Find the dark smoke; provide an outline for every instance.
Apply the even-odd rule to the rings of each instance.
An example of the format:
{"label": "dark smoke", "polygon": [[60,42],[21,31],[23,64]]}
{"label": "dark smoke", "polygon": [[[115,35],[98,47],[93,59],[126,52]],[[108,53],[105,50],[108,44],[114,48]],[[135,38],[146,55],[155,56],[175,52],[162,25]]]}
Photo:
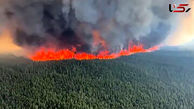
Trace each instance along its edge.
{"label": "dark smoke", "polygon": [[18,45],[22,46],[37,47],[53,45],[60,49],[65,48],[69,48],[76,47],[79,51],[96,52],[96,47],[92,46],[93,39],[92,32],[95,30],[99,31],[101,36],[107,43],[108,49],[113,51],[121,49],[127,47],[129,42],[141,42],[147,47],[159,44],[166,38],[170,30],[172,23],[171,25],[170,21],[173,16],[169,14],[168,9],[168,4],[167,0],[72,0],[74,1],[66,0],[1,0],[0,5],[0,24],[5,26],[12,30],[15,41]]}

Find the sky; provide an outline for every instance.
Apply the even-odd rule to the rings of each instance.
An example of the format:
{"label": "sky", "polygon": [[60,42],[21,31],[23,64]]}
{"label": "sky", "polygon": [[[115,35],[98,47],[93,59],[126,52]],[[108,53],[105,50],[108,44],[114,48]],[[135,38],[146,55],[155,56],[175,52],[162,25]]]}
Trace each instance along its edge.
{"label": "sky", "polygon": [[189,1],[189,2],[191,9],[191,11],[187,14],[179,14],[182,15],[182,18],[180,22],[177,26],[177,28],[175,28],[174,32],[173,32],[168,36],[170,37],[166,40],[166,44],[172,46],[177,46],[184,45],[190,43],[192,43],[194,39],[194,10],[193,12],[194,6],[194,1],[192,0]]}
{"label": "sky", "polygon": [[14,54],[16,54],[21,55],[22,53],[22,48],[15,44],[13,40],[9,31],[5,30],[1,32],[0,35],[0,54],[11,54],[9,53]]}

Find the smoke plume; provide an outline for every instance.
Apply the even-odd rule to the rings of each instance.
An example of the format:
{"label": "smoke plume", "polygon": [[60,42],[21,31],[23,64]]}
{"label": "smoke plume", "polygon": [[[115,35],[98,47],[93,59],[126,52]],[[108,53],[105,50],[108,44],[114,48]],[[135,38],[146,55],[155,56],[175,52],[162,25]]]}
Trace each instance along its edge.
{"label": "smoke plume", "polygon": [[174,16],[168,12],[168,0],[71,0],[73,1],[67,0],[0,0],[0,28],[6,28],[10,30],[15,43],[20,46],[33,50],[38,47],[48,47],[53,46],[58,49],[62,49],[66,48],[70,49],[74,47],[79,51],[94,53],[99,51],[103,49],[107,49],[113,52],[123,49],[127,47],[129,43],[141,43],[146,47],[150,47],[159,44],[167,37],[172,25],[171,21],[176,16]]}

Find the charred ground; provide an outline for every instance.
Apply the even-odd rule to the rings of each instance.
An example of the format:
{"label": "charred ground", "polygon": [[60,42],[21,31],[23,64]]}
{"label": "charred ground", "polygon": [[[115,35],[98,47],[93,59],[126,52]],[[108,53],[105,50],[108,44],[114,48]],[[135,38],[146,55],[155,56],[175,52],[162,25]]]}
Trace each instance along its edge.
{"label": "charred ground", "polygon": [[10,55],[3,63],[2,57],[0,64],[0,108],[57,108],[61,109],[65,108],[76,109],[74,108],[83,109],[91,108],[98,109],[116,109],[139,108],[151,109],[154,108],[170,109],[175,108],[183,109],[188,108],[194,108],[194,89],[193,85],[194,71],[193,64],[194,66],[194,58],[193,53],[189,52],[171,51],[158,51],[158,52],[143,54],[138,54],[127,57],[123,57],[115,60],[102,60],[80,61],[72,60],[45,62],[32,62],[23,58],[15,59]]}

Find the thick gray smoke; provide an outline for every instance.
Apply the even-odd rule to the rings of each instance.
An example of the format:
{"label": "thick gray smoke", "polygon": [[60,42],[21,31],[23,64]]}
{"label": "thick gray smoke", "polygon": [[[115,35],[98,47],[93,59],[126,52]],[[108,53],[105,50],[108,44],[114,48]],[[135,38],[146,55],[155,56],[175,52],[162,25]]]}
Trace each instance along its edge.
{"label": "thick gray smoke", "polygon": [[128,46],[129,42],[137,43],[138,42],[143,43],[147,47],[149,47],[158,44],[165,39],[170,30],[172,24],[170,22],[173,16],[168,12],[168,4],[169,4],[167,0],[75,0],[71,1],[67,0],[0,0],[0,27],[7,27],[12,30],[15,41],[18,45],[23,46],[35,47],[44,46],[54,45],[58,48],[68,48],[75,47],[81,51],[96,52],[103,47],[99,47],[93,46],[93,31],[99,31],[102,38],[106,41],[108,49],[113,51],[118,50],[124,48]]}

